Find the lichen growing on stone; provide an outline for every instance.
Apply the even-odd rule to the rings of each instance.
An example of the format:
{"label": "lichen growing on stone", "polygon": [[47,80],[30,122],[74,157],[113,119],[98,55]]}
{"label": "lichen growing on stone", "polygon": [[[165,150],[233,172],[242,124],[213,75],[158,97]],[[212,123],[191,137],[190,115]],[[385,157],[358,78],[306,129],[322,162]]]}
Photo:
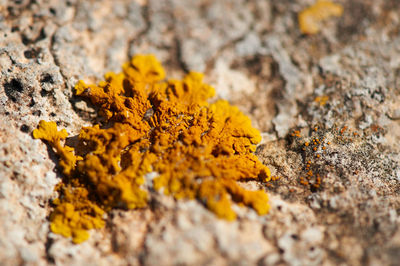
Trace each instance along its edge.
{"label": "lichen growing on stone", "polygon": [[66,139],[68,135],[67,131],[64,129],[60,131],[57,130],[57,126],[55,122],[47,122],[42,120],[39,124],[38,129],[33,130],[33,137],[37,139],[41,139],[46,141],[53,147],[60,158],[60,162],[59,163],[62,168],[65,175],[70,175],[72,171],[75,167],[76,161],[82,160],[82,157],[74,155],[74,148],[67,146],[62,146],[60,141]]}
{"label": "lichen growing on stone", "polygon": [[[103,214],[113,208],[123,208],[132,209],[146,207],[148,199],[148,192],[143,185],[147,182],[153,182],[147,186],[178,199],[197,199],[220,218],[232,220],[237,217],[232,208],[232,202],[253,208],[259,215],[267,214],[269,208],[267,195],[264,190],[250,191],[240,186],[236,181],[257,180],[265,182],[270,180],[270,172],[253,153],[257,144],[261,141],[260,133],[252,127],[250,119],[226,101],[218,100],[212,103],[207,101],[214,96],[214,89],[203,82],[203,74],[191,72],[185,76],[183,80],[172,80],[164,81],[165,73],[160,63],[152,55],[137,55],[129,62],[123,65],[123,72],[118,74],[110,73],[105,74],[105,80],[96,85],[88,85],[81,81],[75,86],[76,94],[89,99],[99,109],[99,113],[104,119],[104,124],[81,128],[79,139],[84,148],[80,152],[81,156],[76,156],[74,148],[60,145],[60,141],[67,137],[66,130],[58,131],[54,122],[41,121],[33,136],[47,141],[60,157],[60,165],[65,175],[62,182],[56,188],[60,196],[54,201],[55,209],[50,217],[52,231],[67,237],[72,236],[74,242],[78,243],[87,239],[89,235],[87,229],[104,227]],[[152,181],[146,181],[146,174],[157,175]]]}
{"label": "lichen growing on stone", "polygon": [[336,16],[338,17],[342,15],[343,11],[343,7],[330,1],[322,0],[318,0],[315,4],[305,9],[299,13],[298,18],[299,26],[302,33],[307,34],[315,34],[319,32],[320,28],[320,22],[329,18],[329,17]]}

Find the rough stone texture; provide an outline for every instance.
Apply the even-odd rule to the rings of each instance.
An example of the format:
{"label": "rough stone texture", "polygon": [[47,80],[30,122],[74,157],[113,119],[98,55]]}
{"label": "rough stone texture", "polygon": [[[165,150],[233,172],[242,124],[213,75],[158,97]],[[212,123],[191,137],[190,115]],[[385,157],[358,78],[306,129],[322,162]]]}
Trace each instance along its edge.
{"label": "rough stone texture", "polygon": [[[14,1],[0,0],[0,265],[7,265],[127,265],[174,265],[233,265],[398,265],[400,258],[400,79],[400,2],[395,0],[337,0],[345,6],[342,18],[327,20],[319,34],[312,36],[300,35],[296,18],[297,13],[313,2],[309,0],[257,1],[232,0],[210,1],[185,0],[89,1],[24,0]],[[91,232],[91,239],[79,245],[49,231],[47,218],[51,210],[49,200],[55,196],[53,189],[61,175],[57,168],[55,155],[43,142],[32,139],[31,133],[41,119],[56,121],[74,137],[82,126],[91,124],[97,119],[94,109],[72,93],[72,88],[78,79],[97,82],[107,70],[118,71],[121,64],[137,53],[153,53],[165,64],[169,76],[180,76],[190,69],[204,71],[209,82],[216,86],[219,97],[228,99],[250,116],[263,133],[263,141],[257,151],[259,158],[280,178],[265,187],[270,196],[271,212],[260,218],[253,210],[237,207],[239,219],[231,223],[218,219],[196,201],[177,201],[153,192],[148,209],[130,211],[116,210],[108,215],[106,229]],[[300,184],[299,178],[305,175],[309,159],[314,173],[320,174],[323,183],[317,189]],[[317,137],[331,143],[323,150],[304,149],[304,143]],[[262,184],[255,183],[245,184],[251,188],[261,188]],[[290,133],[295,129],[300,131],[301,137],[293,137]],[[316,98],[325,96],[328,101],[324,105]],[[339,133],[344,126],[350,127],[345,133]]]}

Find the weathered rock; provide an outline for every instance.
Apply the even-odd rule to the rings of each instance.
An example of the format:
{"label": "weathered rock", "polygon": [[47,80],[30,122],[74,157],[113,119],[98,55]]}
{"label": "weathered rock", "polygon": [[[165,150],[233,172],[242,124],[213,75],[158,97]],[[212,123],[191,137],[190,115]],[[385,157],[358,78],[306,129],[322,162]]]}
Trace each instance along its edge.
{"label": "weathered rock", "polygon": [[[338,0],[344,7],[344,16],[327,21],[319,34],[311,36],[301,36],[296,19],[297,13],[313,2],[304,0],[264,1],[225,0],[221,1],[127,0],[103,1],[8,1],[0,0],[0,233],[0,265],[42,265],[55,263],[61,265],[107,264],[120,265],[186,264],[335,265],[396,265],[400,260],[400,123],[399,98],[400,40],[398,36],[400,5],[397,1]],[[232,223],[218,219],[197,201],[177,201],[153,191],[149,208],[131,211],[115,210],[108,214],[106,229],[91,232],[91,238],[80,245],[73,245],[70,240],[49,232],[48,216],[51,210],[50,200],[55,197],[53,190],[61,176],[56,164],[57,160],[50,148],[40,141],[32,139],[31,133],[41,119],[55,121],[74,137],[82,126],[96,122],[96,112],[90,105],[73,95],[72,89],[77,80],[97,81],[107,71],[118,71],[122,63],[136,53],[154,53],[167,67],[168,75],[180,76],[189,69],[205,71],[207,80],[216,87],[218,97],[225,98],[238,105],[263,132],[264,139],[257,151],[259,158],[280,178],[267,186],[254,182],[245,186],[266,189],[270,196],[271,212],[259,218],[254,211],[236,206],[240,218]],[[321,177],[320,186],[302,185],[299,178],[307,176],[307,168],[313,171],[312,182],[316,182],[316,173]],[[315,151],[304,144],[316,138],[322,141]],[[299,130],[299,137],[291,136],[292,130]]]}

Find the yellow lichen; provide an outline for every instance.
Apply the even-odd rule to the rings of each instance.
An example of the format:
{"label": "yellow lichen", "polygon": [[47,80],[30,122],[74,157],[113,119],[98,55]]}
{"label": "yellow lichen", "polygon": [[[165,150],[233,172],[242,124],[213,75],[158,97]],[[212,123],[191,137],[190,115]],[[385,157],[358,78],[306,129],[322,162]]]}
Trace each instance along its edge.
{"label": "yellow lichen", "polygon": [[303,10],[298,16],[298,20],[300,29],[302,33],[307,34],[315,34],[319,32],[320,28],[320,22],[330,17],[334,16],[338,17],[342,15],[343,11],[343,7],[330,1],[323,0],[319,0],[313,5]]}
{"label": "yellow lichen", "polygon": [[76,162],[83,159],[79,156],[75,156],[73,148],[68,146],[62,146],[60,142],[61,140],[65,140],[67,138],[68,134],[65,129],[58,131],[57,126],[55,122],[47,122],[42,120],[39,123],[38,129],[33,130],[33,137],[45,140],[55,149],[60,158],[60,165],[63,169],[63,173],[67,176],[71,174],[72,170],[74,170]]}
{"label": "yellow lichen", "polygon": [[314,102],[319,103],[319,105],[322,106],[320,107],[325,106],[329,99],[329,96],[325,95],[321,96],[319,96],[315,97]]}
{"label": "yellow lichen", "polygon": [[65,130],[58,131],[54,122],[40,122],[39,129],[34,131],[33,136],[48,141],[60,157],[60,164],[65,176],[57,187],[60,197],[54,201],[55,209],[50,218],[52,232],[71,237],[76,244],[88,238],[87,229],[104,227],[103,214],[114,207],[131,209],[145,207],[148,200],[148,191],[142,186],[146,181],[145,175],[154,172],[157,176],[152,180],[154,189],[178,199],[198,199],[210,210],[221,218],[232,220],[237,217],[231,206],[232,202],[253,208],[259,215],[267,214],[269,208],[267,195],[264,190],[250,191],[241,187],[236,181],[257,180],[265,182],[270,180],[270,172],[253,153],[257,144],[261,141],[261,133],[252,127],[250,119],[226,101],[220,100],[210,104],[207,100],[214,96],[215,91],[210,85],[203,83],[203,74],[191,72],[181,80],[172,80],[164,81],[165,73],[161,65],[154,56],[138,55],[124,65],[122,74],[106,73],[105,80],[96,85],[86,85],[82,80],[76,84],[76,94],[87,98],[99,108],[99,112],[105,119],[102,126],[98,125],[82,128],[78,138],[84,147],[80,153],[82,157],[74,156],[74,149],[68,146],[62,147],[59,141],[67,137]]}

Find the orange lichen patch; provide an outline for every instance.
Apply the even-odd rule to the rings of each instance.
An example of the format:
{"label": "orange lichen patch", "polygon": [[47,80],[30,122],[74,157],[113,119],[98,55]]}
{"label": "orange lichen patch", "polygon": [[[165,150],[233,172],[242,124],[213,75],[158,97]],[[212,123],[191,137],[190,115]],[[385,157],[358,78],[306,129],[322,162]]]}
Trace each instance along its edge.
{"label": "orange lichen patch", "polygon": [[[152,181],[153,188],[177,199],[198,199],[210,210],[221,218],[232,220],[237,217],[231,206],[232,202],[253,208],[259,215],[267,214],[269,208],[267,195],[264,190],[250,191],[239,186],[236,181],[257,180],[267,183],[271,178],[269,169],[261,163],[253,153],[261,138],[260,132],[252,127],[250,119],[226,101],[220,100],[210,104],[207,100],[215,95],[214,88],[203,82],[203,74],[191,72],[182,80],[173,80],[163,81],[166,73],[154,56],[145,56],[141,55],[124,64],[122,74],[107,73],[104,80],[95,85],[88,85],[81,81],[76,84],[76,94],[88,98],[99,110],[99,114],[105,118],[104,125],[96,125],[82,128],[78,138],[85,147],[82,157],[75,156],[73,148],[61,146],[60,141],[68,136],[64,130],[58,132],[54,122],[41,122],[38,130],[34,132],[34,137],[48,141],[55,149],[60,158],[65,175],[63,182],[58,185],[57,190],[61,196],[54,203],[56,207],[50,218],[52,231],[72,238],[77,243],[83,241],[89,236],[87,230],[104,226],[103,213],[117,207],[130,209],[146,207],[148,199],[148,192],[143,185],[147,182],[145,177],[149,172],[158,174]],[[70,157],[64,155],[66,149],[69,153]]]}
{"label": "orange lichen patch", "polygon": [[299,180],[300,184],[301,184],[305,186],[308,186],[309,184],[309,182],[308,181],[303,178],[305,177],[301,177],[299,178],[300,182]]}
{"label": "orange lichen patch", "polygon": [[321,171],[319,164],[322,157],[326,152],[326,147],[324,146],[326,143],[325,137],[323,131],[316,125],[311,128],[310,137],[305,139],[303,137],[299,137],[291,135],[294,141],[300,145],[301,145],[304,157],[305,157],[304,164],[303,172],[301,177],[299,177],[299,183],[304,186],[309,187],[311,191],[315,191],[321,187],[322,179],[319,172]]}
{"label": "orange lichen patch", "polygon": [[299,26],[302,33],[307,34],[315,34],[319,32],[320,28],[320,22],[329,18],[333,16],[337,16],[338,17],[342,15],[343,11],[343,7],[330,1],[322,0],[318,0],[315,4],[305,9],[299,13],[298,18]]}
{"label": "orange lichen patch", "polygon": [[321,107],[326,105],[326,104],[329,99],[329,97],[325,95],[323,96],[319,96],[315,97],[314,102],[319,103],[319,104]]}
{"label": "orange lichen patch", "polygon": [[326,155],[329,155],[334,150],[336,145],[348,145],[354,142],[356,139],[361,137],[359,133],[350,129],[348,126],[344,125],[341,127],[335,127],[326,129],[315,126],[311,127],[309,132],[310,136],[308,137],[301,137],[299,138],[291,134],[293,148],[297,151],[301,151],[302,155],[304,159],[304,163],[301,172],[301,177],[299,177],[299,183],[304,186],[309,188],[313,193],[319,189],[322,189],[323,183],[323,179],[329,169],[333,167],[332,165],[326,165]]}
{"label": "orange lichen patch", "polygon": [[384,128],[383,128],[380,126],[376,124],[372,124],[370,127],[370,130],[374,133],[382,133],[384,132]]}
{"label": "orange lichen patch", "polygon": [[346,126],[342,126],[344,127],[340,130],[340,134],[343,135],[345,131],[346,131],[348,127]]}
{"label": "orange lichen patch", "polygon": [[292,137],[299,137],[297,138],[301,137],[300,132],[299,130],[294,130],[291,134]]}

